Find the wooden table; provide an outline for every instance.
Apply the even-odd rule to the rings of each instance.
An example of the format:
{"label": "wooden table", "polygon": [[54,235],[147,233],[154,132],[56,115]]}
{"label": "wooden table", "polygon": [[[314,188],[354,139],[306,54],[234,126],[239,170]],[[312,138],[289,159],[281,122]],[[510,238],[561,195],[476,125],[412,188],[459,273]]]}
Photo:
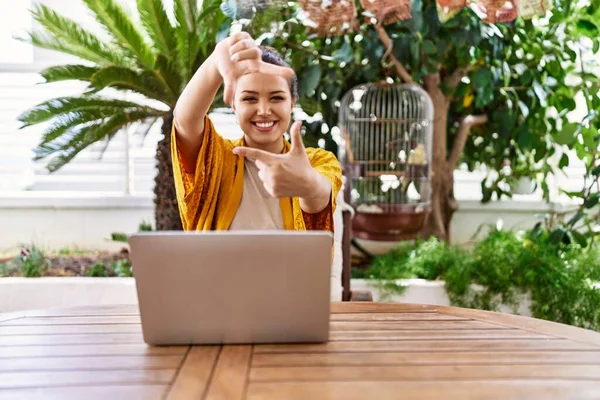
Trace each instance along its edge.
{"label": "wooden table", "polygon": [[600,333],[528,318],[460,308],[402,304],[341,303],[332,305],[331,340],[327,344],[149,347],[143,343],[139,315],[136,306],[81,307],[7,314],[0,314],[0,399],[187,399],[196,398],[219,399],[480,399],[600,399]]}

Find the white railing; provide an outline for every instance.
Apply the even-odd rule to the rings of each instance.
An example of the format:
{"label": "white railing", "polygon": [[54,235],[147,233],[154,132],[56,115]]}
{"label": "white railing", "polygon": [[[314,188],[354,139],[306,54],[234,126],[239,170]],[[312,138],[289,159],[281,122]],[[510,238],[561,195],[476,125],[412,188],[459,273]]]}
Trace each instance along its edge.
{"label": "white railing", "polygon": [[[41,84],[42,79],[36,72],[0,72],[0,197],[2,192],[22,192],[25,197],[29,192],[62,193],[96,193],[110,195],[134,195],[151,196],[156,172],[155,159],[156,144],[162,137],[159,123],[155,124],[148,135],[144,138],[137,134],[135,127],[120,132],[109,144],[101,158],[101,151],[106,143],[98,143],[83,151],[67,165],[55,173],[49,173],[45,167],[47,160],[33,162],[33,149],[38,143],[47,124],[21,129],[16,117],[28,108],[52,97],[81,94],[84,85],[77,83],[63,83]],[[480,198],[480,181],[484,174],[458,170],[455,174],[456,182],[455,195],[460,199],[476,200]],[[572,155],[572,165],[565,170],[565,174],[552,179],[553,192],[557,193],[557,186],[577,191],[582,185],[583,169],[579,160]],[[232,115],[219,113],[212,116],[219,133],[227,137],[240,137],[241,131]]]}

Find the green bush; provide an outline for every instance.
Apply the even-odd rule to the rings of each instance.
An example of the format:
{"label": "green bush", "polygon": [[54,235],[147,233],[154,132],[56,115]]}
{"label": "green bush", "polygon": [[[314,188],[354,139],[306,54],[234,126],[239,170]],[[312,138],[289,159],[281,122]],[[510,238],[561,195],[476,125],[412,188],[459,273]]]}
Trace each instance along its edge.
{"label": "green bush", "polygon": [[133,275],[130,261],[125,259],[121,260],[111,263],[110,267],[114,272],[116,276],[121,277],[132,277]]}
{"label": "green bush", "polygon": [[532,303],[531,310],[534,317],[592,329],[600,330],[600,287],[595,287],[594,283],[600,282],[600,247],[594,246],[582,247],[574,241],[556,243],[553,232],[539,227],[525,232],[493,230],[470,250],[454,247],[434,239],[412,245],[403,245],[388,254],[376,257],[362,276],[375,280],[384,298],[392,294],[400,293],[405,289],[393,282],[398,279],[417,278],[432,280],[444,280],[451,303],[457,306],[497,311],[500,304],[511,306],[516,311],[520,296],[529,293]]}
{"label": "green bush", "polygon": [[89,269],[86,274],[89,277],[107,277],[112,276],[110,268],[105,264],[103,262],[97,261],[99,262],[94,263]]}
{"label": "green bush", "polygon": [[86,275],[90,277],[133,277],[130,261],[125,259],[106,264],[99,261],[93,264],[87,272]]}
{"label": "green bush", "polygon": [[20,268],[22,276],[27,277],[41,277],[50,265],[50,260],[48,260],[43,252],[36,245],[32,245],[29,247],[22,247],[20,255],[15,258],[14,263],[19,270]]}
{"label": "green bush", "polygon": [[129,235],[125,233],[115,232],[113,233],[111,233],[111,239],[112,241],[121,242],[127,243]]}

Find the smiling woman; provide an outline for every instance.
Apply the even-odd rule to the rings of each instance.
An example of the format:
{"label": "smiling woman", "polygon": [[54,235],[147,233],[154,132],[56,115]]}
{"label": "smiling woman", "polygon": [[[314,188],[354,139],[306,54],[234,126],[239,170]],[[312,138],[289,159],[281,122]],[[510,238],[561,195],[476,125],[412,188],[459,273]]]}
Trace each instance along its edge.
{"label": "smiling woman", "polygon": [[[290,130],[291,143],[287,142],[283,135],[291,124],[291,113],[298,97],[296,76],[274,49],[259,48],[247,33],[241,32],[220,43],[210,57],[198,70],[180,97],[175,109],[172,147],[177,194],[184,230],[276,229],[299,230],[333,230],[333,215],[341,182],[341,169],[335,155],[324,150],[304,147],[300,130],[301,124],[297,121]],[[206,114],[221,84],[225,85],[225,101],[231,105],[244,136],[236,141],[224,139],[217,133],[211,120]]]}

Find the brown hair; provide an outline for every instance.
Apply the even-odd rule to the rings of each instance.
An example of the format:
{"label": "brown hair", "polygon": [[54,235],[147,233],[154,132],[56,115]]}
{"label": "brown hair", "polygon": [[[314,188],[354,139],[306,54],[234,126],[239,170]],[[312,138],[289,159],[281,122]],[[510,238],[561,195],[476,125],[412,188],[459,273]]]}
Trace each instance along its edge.
{"label": "brown hair", "polygon": [[[262,53],[262,60],[263,62],[283,67],[291,68],[289,64],[285,62],[278,52],[274,48],[267,46],[260,46]],[[291,95],[293,100],[297,100],[299,96],[298,95],[298,83],[297,76],[294,74],[292,77],[288,78],[288,82],[290,90]]]}

